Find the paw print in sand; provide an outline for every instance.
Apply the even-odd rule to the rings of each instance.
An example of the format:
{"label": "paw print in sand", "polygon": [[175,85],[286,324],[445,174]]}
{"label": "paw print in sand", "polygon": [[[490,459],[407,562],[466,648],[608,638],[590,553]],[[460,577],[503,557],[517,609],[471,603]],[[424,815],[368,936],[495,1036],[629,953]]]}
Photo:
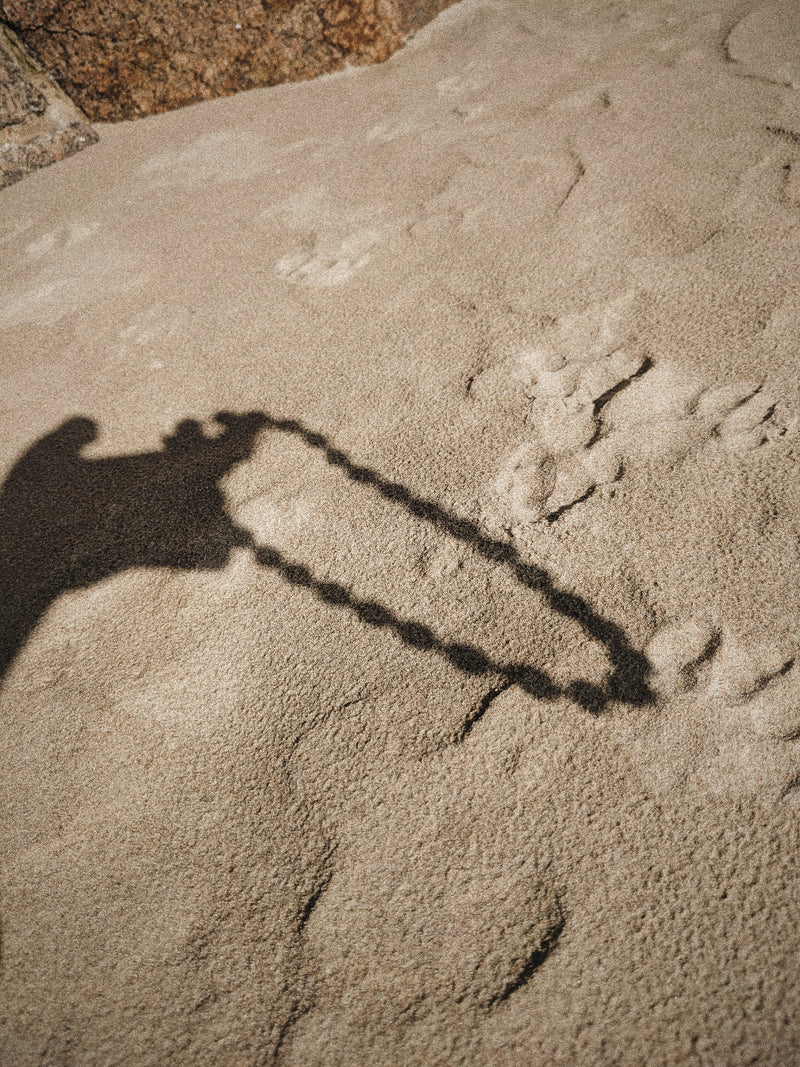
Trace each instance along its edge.
{"label": "paw print in sand", "polygon": [[774,399],[764,390],[762,383],[736,382],[729,385],[708,389],[700,395],[694,415],[708,432],[708,436],[718,438],[725,449],[729,451],[742,453],[758,447],[780,436],[773,418],[776,406]]}
{"label": "paw print in sand", "polygon": [[708,620],[693,618],[687,621],[665,626],[658,630],[644,651],[653,670],[651,688],[661,697],[666,698],[691,691],[701,685],[721,644],[721,631]]}
{"label": "paw print in sand", "polygon": [[371,248],[380,238],[380,234],[372,229],[362,229],[339,242],[318,241],[311,252],[301,252],[287,255],[275,264],[276,272],[290,282],[318,288],[336,285],[346,282],[369,262]]}
{"label": "paw print in sand", "polygon": [[649,359],[634,346],[624,344],[630,330],[630,297],[622,300],[580,316],[572,316],[551,326],[541,344],[524,349],[511,375],[529,400],[526,421],[535,430],[536,440],[522,445],[504,462],[494,487],[494,510],[503,515],[507,526],[545,520],[551,523],[572,506],[591,496],[598,487],[616,481],[622,468],[618,452],[603,441],[603,410],[612,398],[649,368]]}
{"label": "paw print in sand", "polygon": [[507,529],[540,521],[553,522],[574,505],[588,499],[596,490],[617,480],[626,467],[637,462],[680,462],[699,447],[716,447],[740,457],[797,429],[798,418],[785,422],[777,413],[777,401],[762,381],[741,381],[711,386],[669,364],[656,365],[634,340],[634,296],[630,294],[610,304],[558,321],[546,329],[540,343],[524,349],[514,366],[493,366],[476,377],[469,393],[481,404],[512,388],[526,397],[525,422],[532,427],[533,439],[518,446],[502,465],[491,494],[490,513]]}
{"label": "paw print in sand", "polygon": [[793,792],[800,781],[800,753],[795,746],[800,734],[800,665],[797,661],[797,650],[790,639],[757,639],[744,637],[707,619],[695,618],[662,627],[653,637],[645,651],[653,670],[651,685],[659,700],[658,713],[639,743],[649,751],[643,763],[655,767],[660,787],[719,794],[766,793],[784,797]]}
{"label": "paw print in sand", "polygon": [[754,731],[761,737],[777,741],[792,741],[800,738],[800,664],[796,660],[794,651],[780,644],[767,643],[751,646],[731,644],[721,662],[720,677],[717,681],[717,691],[732,706],[740,706],[746,709]]}

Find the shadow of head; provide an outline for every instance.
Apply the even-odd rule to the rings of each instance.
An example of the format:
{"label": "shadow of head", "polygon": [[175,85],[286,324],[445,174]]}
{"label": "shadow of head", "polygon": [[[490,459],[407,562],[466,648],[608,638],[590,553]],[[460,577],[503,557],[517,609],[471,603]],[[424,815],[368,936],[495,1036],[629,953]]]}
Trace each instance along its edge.
{"label": "shadow of head", "polygon": [[64,448],[78,451],[95,440],[99,435],[99,428],[93,420],[85,417],[76,417],[66,421],[54,434],[55,439],[61,442]]}

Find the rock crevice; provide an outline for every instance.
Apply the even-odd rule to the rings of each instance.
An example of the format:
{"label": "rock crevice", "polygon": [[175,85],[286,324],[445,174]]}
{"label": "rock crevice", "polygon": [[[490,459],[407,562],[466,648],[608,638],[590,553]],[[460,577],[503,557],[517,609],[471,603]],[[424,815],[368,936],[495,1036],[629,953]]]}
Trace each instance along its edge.
{"label": "rock crevice", "polygon": [[0,23],[0,188],[12,184],[28,172],[61,159],[95,142],[98,136],[83,115],[38,65],[32,60],[15,34]]}

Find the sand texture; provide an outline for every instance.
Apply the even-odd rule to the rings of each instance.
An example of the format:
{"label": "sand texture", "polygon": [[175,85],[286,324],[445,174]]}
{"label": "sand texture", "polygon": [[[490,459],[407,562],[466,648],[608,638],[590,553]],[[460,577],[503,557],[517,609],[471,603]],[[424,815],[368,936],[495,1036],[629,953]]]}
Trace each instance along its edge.
{"label": "sand texture", "polygon": [[101,131],[100,144],[3,192],[0,213],[2,380],[0,527],[0,806],[0,1062],[14,1066],[321,1065],[800,1065],[800,596],[800,381],[800,79],[797,4],[726,1],[464,0],[439,16],[385,64],[210,102]]}

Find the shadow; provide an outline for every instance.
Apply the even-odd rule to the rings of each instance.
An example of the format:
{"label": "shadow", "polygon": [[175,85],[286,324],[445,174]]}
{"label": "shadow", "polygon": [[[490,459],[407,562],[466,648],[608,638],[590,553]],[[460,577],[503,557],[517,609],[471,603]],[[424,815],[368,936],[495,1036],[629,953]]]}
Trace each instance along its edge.
{"label": "shadow", "polygon": [[[635,706],[645,706],[654,700],[647,681],[651,668],[644,654],[631,646],[622,628],[599,615],[586,600],[578,595],[558,588],[546,570],[524,561],[515,547],[508,542],[487,536],[477,525],[449,511],[436,502],[419,496],[401,484],[387,480],[370,468],[356,464],[342,451],[335,448],[325,436],[306,427],[297,420],[276,418],[266,415],[266,427],[299,437],[310,447],[320,451],[328,464],[341,470],[353,482],[370,487],[386,499],[402,507],[413,517],[431,524],[454,539],[471,545],[488,561],[507,567],[522,586],[539,594],[554,611],[577,622],[589,636],[605,647],[613,670],[602,689],[586,683],[575,683],[567,694],[589,710],[599,711],[612,699]],[[516,683],[520,680],[519,672],[526,670],[518,665],[502,667],[483,658],[484,670],[497,670]],[[560,690],[539,674],[548,691],[539,695],[556,695]],[[484,654],[474,649],[479,658]]]}
{"label": "shadow", "polygon": [[86,587],[129,568],[219,569],[225,565],[234,546],[250,543],[250,534],[237,526],[226,513],[225,498],[217,482],[235,466],[252,454],[256,436],[267,424],[263,413],[237,415],[223,412],[214,417],[221,430],[218,436],[207,436],[198,421],[184,420],[156,452],[96,459],[82,457],[81,451],[98,437],[97,424],[86,418],[72,418],[34,444],[14,465],[0,493],[0,674],[1,679],[46,610],[62,593]]}
{"label": "shadow", "polygon": [[[0,493],[0,602],[5,606],[0,622],[0,675],[1,679],[50,604],[65,591],[83,588],[129,568],[220,569],[236,547],[249,547],[260,566],[278,572],[290,585],[308,589],[324,603],[351,611],[365,624],[392,632],[414,650],[435,652],[467,675],[499,675],[504,687],[515,683],[534,696],[548,698],[566,695],[590,712],[600,713],[611,699],[638,706],[651,702],[647,659],[630,645],[621,627],[603,618],[580,596],[558,589],[546,571],[524,561],[512,545],[486,536],[476,525],[350,459],[322,436],[295,420],[278,419],[259,411],[241,415],[217,413],[218,435],[206,435],[197,421],[182,421],[157,452],[97,459],[84,458],[80,452],[97,437],[97,425],[87,418],[73,418],[34,444],[13,467]],[[452,538],[470,544],[489,561],[510,568],[517,582],[540,595],[554,611],[581,624],[586,633],[605,647],[613,669],[602,688],[581,680],[564,689],[532,664],[496,662],[475,645],[447,641],[420,622],[404,619],[383,604],[359,598],[342,584],[318,579],[307,566],[291,561],[274,548],[257,544],[250,533],[229,517],[219,480],[252,453],[257,434],[265,429],[296,435],[355,483],[368,486],[415,518],[430,523]]]}

